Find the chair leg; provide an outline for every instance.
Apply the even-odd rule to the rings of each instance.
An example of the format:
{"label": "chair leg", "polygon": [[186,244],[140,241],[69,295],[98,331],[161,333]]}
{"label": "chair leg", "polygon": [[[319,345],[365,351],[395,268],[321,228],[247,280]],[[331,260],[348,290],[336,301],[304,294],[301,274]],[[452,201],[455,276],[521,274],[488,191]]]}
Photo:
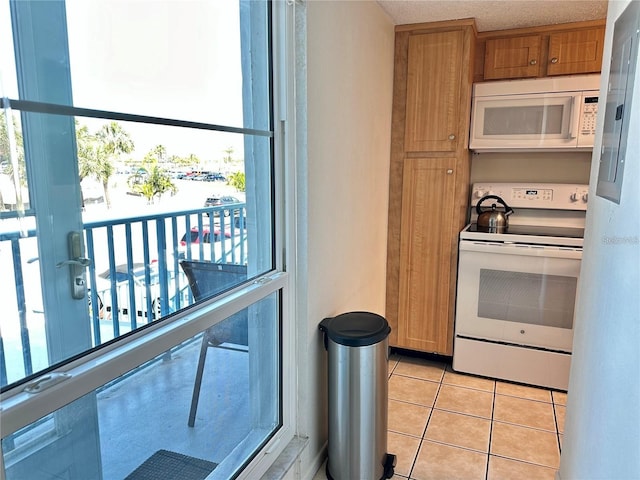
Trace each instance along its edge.
{"label": "chair leg", "polygon": [[196,374],[189,417],[188,422],[188,427],[193,427],[195,423],[195,418],[198,404],[201,385],[208,346],[208,332],[204,331],[199,358]]}

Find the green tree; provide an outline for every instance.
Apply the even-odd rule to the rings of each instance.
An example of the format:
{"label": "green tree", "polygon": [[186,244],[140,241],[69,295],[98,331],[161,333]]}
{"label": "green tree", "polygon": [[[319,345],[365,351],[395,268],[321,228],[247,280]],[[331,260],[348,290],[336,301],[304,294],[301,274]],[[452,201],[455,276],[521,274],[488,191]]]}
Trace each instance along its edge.
{"label": "green tree", "polygon": [[159,163],[166,163],[167,161],[167,151],[165,146],[161,145],[156,145],[150,153],[154,155],[158,162]]}
{"label": "green tree", "polygon": [[108,124],[103,125],[96,135],[96,139],[101,143],[104,156],[98,155],[99,160],[92,173],[102,182],[105,193],[105,201],[110,208],[109,179],[115,171],[114,163],[124,153],[131,153],[134,149],[134,144],[128,132],[125,131],[118,122],[113,121]]}
{"label": "green tree", "polygon": [[96,169],[95,163],[95,154],[91,151],[95,149],[96,141],[95,136],[91,135],[87,126],[86,125],[80,126],[79,122],[76,118],[75,122],[76,136],[76,143],[78,162],[79,178],[80,182],[86,178],[93,176]]}
{"label": "green tree", "polygon": [[135,190],[147,199],[148,203],[152,203],[154,198],[168,192],[174,193],[177,192],[177,188],[166,171],[162,168],[155,164],[148,170],[148,174],[142,183],[134,186]]}
{"label": "green tree", "polygon": [[226,164],[233,162],[233,158],[232,155],[234,151],[233,147],[230,147],[224,150],[225,155],[226,154],[223,158],[223,162]]}
{"label": "green tree", "polygon": [[246,188],[245,183],[245,172],[236,172],[231,174],[227,178],[227,184],[237,188],[235,189],[241,192],[244,192]]}
{"label": "green tree", "polygon": [[[9,140],[9,135],[6,122],[6,115],[2,114],[0,117],[0,174],[4,173],[8,175],[13,175],[13,164],[10,153],[11,146]],[[24,159],[23,138],[20,131],[15,117],[12,117],[18,160],[20,185],[26,186],[26,168]]]}
{"label": "green tree", "polygon": [[[9,177],[13,177],[14,169],[14,164],[10,153],[12,147],[9,138],[9,133],[7,127],[5,114],[0,114],[0,175],[5,174]],[[21,132],[19,131],[15,117],[12,117],[13,129],[16,144],[14,145],[17,152],[18,179],[21,186],[26,186],[26,167],[24,159],[23,141]],[[5,199],[3,199],[3,191],[0,189],[0,210],[5,209]],[[7,182],[2,182],[6,185],[11,184],[16,185],[12,180]],[[10,194],[10,197],[15,196]],[[22,199],[25,201],[28,199]]]}
{"label": "green tree", "polygon": [[192,153],[190,154],[184,158],[185,164],[186,166],[190,166],[197,167],[201,162],[201,161],[198,156]]}
{"label": "green tree", "polygon": [[174,193],[177,192],[177,188],[166,170],[158,165],[160,156],[166,155],[166,150],[163,146],[159,145],[146,154],[143,160],[143,166],[137,171],[139,173],[144,170],[144,174],[138,177],[139,183],[132,185],[132,189],[146,198],[148,203],[152,203],[154,198],[168,192]]}

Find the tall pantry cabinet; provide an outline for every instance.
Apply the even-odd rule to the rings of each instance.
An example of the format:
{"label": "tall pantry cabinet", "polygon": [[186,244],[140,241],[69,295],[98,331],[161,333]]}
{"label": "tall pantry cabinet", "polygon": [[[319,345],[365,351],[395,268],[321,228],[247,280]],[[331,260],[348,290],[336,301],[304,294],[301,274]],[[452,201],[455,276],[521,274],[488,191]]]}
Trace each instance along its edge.
{"label": "tall pantry cabinet", "polygon": [[470,166],[468,139],[475,39],[477,34],[474,21],[467,20],[396,26],[394,89],[390,169],[389,214],[387,273],[386,317],[392,328],[390,344],[397,347],[452,356],[454,307],[456,279],[458,233],[466,223]]}

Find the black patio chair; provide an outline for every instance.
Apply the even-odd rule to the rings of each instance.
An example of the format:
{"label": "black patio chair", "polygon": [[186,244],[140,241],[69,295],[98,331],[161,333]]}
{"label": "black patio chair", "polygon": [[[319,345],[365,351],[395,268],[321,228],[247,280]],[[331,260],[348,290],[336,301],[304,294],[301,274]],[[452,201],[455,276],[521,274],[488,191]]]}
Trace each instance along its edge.
{"label": "black patio chair", "polygon": [[[205,362],[208,349],[213,347],[248,352],[248,336],[247,315],[246,311],[241,311],[206,330],[203,335],[194,386],[188,424],[190,428],[194,426]],[[191,291],[196,301],[213,296],[238,284],[247,279],[247,269],[246,265],[222,264],[199,261],[193,261],[181,260],[180,264],[188,280]]]}

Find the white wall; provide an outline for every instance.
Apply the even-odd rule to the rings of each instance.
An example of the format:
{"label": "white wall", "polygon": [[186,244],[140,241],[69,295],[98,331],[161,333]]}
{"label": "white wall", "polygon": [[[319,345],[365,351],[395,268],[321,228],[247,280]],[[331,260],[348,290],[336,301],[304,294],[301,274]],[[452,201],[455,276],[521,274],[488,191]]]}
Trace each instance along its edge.
{"label": "white wall", "polygon": [[[387,210],[393,70],[394,25],[375,1],[314,1],[304,2],[300,8],[306,9],[306,19],[298,18],[298,31],[304,30],[306,20],[306,38],[298,38],[299,45],[306,40],[306,59],[299,57],[297,66],[306,73],[306,119],[304,99],[298,98],[298,125],[306,120],[306,139],[301,134],[298,149],[298,238],[299,242],[297,315],[299,324],[298,340],[298,414],[299,434],[311,437],[308,447],[301,457],[300,472],[301,478],[310,478],[324,459],[327,436],[326,356],[318,326],[323,318],[354,310],[362,310],[385,314]],[[298,92],[304,94],[304,85],[299,85]]]}
{"label": "white wall", "polygon": [[[559,475],[563,479],[606,479],[627,480],[640,478],[640,134],[640,59],[636,71],[634,95],[629,132],[633,132],[628,140],[628,155],[624,173],[621,201],[619,205],[595,196],[598,171],[597,152],[593,161],[583,261],[574,340],[574,350],[569,388],[564,439]],[[606,92],[614,22],[629,2],[611,1],[609,6],[601,91]],[[604,112],[600,110],[598,122],[603,122]],[[600,146],[601,127],[596,147]]]}
{"label": "white wall", "polygon": [[591,164],[591,152],[513,152],[509,153],[495,152],[484,152],[472,154],[471,173],[471,183],[482,182],[537,182],[589,184]]}

